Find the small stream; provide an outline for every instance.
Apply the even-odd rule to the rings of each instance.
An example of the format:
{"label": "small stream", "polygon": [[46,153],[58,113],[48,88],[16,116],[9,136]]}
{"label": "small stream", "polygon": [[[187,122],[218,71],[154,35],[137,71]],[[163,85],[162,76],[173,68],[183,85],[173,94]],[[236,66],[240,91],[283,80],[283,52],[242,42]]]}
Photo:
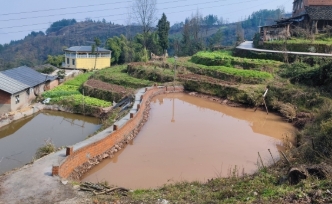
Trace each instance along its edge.
{"label": "small stream", "polygon": [[96,131],[101,127],[97,118],[89,117],[81,115],[67,113],[55,111],[43,111],[39,113],[31,116],[28,116],[23,119],[14,122],[4,127],[0,128],[0,175],[15,168],[21,167],[27,163],[31,162],[35,155],[36,151],[40,146],[44,145],[46,140],[51,140],[55,145],[57,147],[72,145],[85,139]]}
{"label": "small stream", "polygon": [[264,111],[254,111],[253,109],[235,108],[181,93],[156,96],[152,101],[149,119],[135,139],[111,159],[106,159],[84,175],[81,180],[95,182],[106,181],[110,184],[128,188],[152,188],[180,181],[205,181],[212,178],[230,176],[237,168],[236,174],[257,172],[258,151],[266,165],[271,164],[272,160],[268,149],[270,149],[275,159],[279,159],[278,148],[282,147],[284,141],[293,139],[294,126],[283,121],[279,116],[272,114],[267,115]]}

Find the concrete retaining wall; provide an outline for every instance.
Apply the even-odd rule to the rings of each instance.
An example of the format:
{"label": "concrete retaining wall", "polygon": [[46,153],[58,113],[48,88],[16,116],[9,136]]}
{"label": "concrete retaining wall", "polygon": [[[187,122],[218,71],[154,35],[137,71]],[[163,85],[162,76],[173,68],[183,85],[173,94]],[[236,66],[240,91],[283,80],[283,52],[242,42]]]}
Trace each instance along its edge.
{"label": "concrete retaining wall", "polygon": [[128,119],[123,119],[124,123],[121,124],[121,121],[117,123],[110,128],[105,130],[89,139],[84,142],[80,147],[76,149],[72,149],[72,147],[68,147],[67,156],[62,161],[59,165],[53,166],[52,171],[52,175],[58,175],[63,178],[68,178],[72,174],[74,170],[86,163],[95,159],[98,158],[98,160],[103,159],[109,156],[109,154],[104,155],[106,151],[111,152],[117,151],[114,147],[119,143],[123,141],[127,141],[133,139],[136,135],[141,127],[144,123],[144,112],[149,109],[149,104],[152,98],[157,95],[169,92],[183,92],[183,87],[154,87],[152,88],[143,90],[143,93],[139,94],[140,93],[136,94],[136,101],[133,108],[127,116],[124,116]]}

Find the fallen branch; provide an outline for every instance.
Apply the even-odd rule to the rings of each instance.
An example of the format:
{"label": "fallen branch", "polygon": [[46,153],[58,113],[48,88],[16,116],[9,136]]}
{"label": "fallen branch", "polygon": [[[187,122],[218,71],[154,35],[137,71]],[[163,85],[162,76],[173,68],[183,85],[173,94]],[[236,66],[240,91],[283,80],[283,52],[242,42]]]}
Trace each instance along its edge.
{"label": "fallen branch", "polygon": [[98,192],[93,191],[94,194],[97,195],[106,194],[116,190],[119,190],[128,192],[129,190],[125,188],[119,187],[114,187],[116,188],[109,189],[104,191]]}
{"label": "fallen branch", "polygon": [[81,186],[80,190],[85,191],[89,191],[93,193],[94,195],[98,195],[107,194],[114,191],[118,190],[127,192],[130,190],[125,188],[120,187],[116,187],[112,188],[105,184],[100,183],[96,184],[89,182],[85,182],[81,184]]}

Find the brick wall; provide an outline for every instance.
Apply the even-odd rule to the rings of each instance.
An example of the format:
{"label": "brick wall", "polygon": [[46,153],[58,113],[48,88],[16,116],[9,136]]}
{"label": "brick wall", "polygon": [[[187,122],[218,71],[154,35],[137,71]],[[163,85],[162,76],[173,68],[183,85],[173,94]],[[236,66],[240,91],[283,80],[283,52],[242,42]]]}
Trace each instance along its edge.
{"label": "brick wall", "polygon": [[52,81],[51,81],[47,83],[46,82],[45,91],[47,90],[50,90],[58,86],[59,84],[59,80],[57,79]]}
{"label": "brick wall", "polygon": [[[90,159],[98,156],[110,149],[115,145],[123,140],[129,136],[140,124],[143,119],[143,113],[147,107],[147,102],[150,101],[153,96],[166,92],[166,88],[159,88],[155,87],[148,90],[144,95],[142,102],[141,102],[139,111],[135,114],[133,118],[129,120],[126,124],[117,130],[106,137],[98,141],[93,143],[74,151],[71,155],[67,156],[62,162],[58,168],[54,166],[54,175],[58,175],[63,178],[68,178],[75,168],[80,166],[86,162]],[[168,87],[168,91],[176,91],[180,92],[183,91],[183,87]]]}
{"label": "brick wall", "polygon": [[11,111],[11,94],[8,93],[1,90],[0,91],[0,117],[3,114]]}
{"label": "brick wall", "polygon": [[1,90],[0,91],[0,104],[10,104],[11,102],[11,94],[8,93]]}

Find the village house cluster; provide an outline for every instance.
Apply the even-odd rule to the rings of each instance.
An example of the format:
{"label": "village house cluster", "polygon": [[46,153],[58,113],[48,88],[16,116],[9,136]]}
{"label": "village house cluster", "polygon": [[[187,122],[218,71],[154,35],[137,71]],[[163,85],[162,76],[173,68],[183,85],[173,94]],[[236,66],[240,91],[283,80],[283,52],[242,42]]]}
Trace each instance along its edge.
{"label": "village house cluster", "polygon": [[268,41],[289,38],[287,37],[291,37],[292,32],[291,31],[297,28],[303,29],[312,34],[316,34],[320,32],[324,32],[327,27],[332,25],[332,0],[294,0],[293,5],[292,17],[280,19],[276,21],[276,24],[272,25],[264,26],[260,27],[260,41]]}
{"label": "village house cluster", "polygon": [[[45,91],[52,89],[60,84],[57,76],[53,76],[40,73],[30,67],[24,66],[11,69],[0,72],[0,115],[10,112],[22,109],[30,105],[36,97],[41,95]],[[111,51],[103,48],[96,48],[96,50],[92,52],[92,46],[74,46],[65,50],[65,60],[62,65],[62,68],[78,70],[86,70],[101,69],[110,67],[111,63]]]}

